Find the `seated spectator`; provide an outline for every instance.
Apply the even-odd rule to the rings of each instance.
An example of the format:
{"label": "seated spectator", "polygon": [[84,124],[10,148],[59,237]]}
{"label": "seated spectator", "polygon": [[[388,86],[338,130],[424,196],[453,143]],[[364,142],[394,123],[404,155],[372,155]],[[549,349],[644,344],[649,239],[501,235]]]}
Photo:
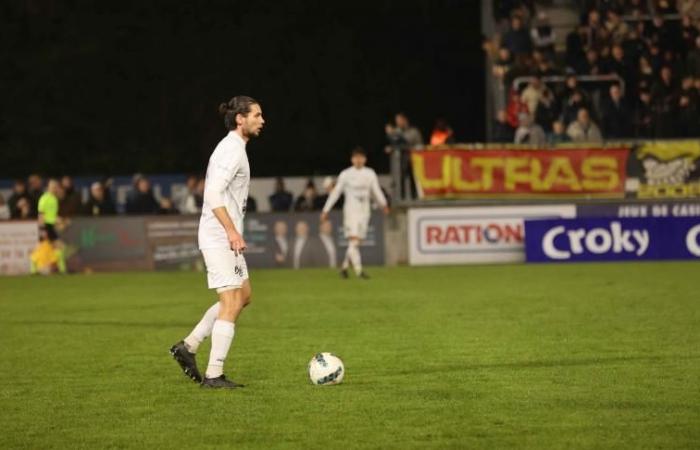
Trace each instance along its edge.
{"label": "seated spectator", "polygon": [[522,144],[536,146],[542,146],[546,145],[546,137],[542,128],[534,122],[531,115],[523,112],[520,117],[520,125],[516,131],[514,141],[517,144]]}
{"label": "seated spectator", "polygon": [[638,70],[636,74],[636,81],[635,86],[637,90],[651,90],[652,86],[656,79],[653,68],[648,57],[644,55],[640,57]]}
{"label": "seated spectator", "polygon": [[603,72],[607,74],[616,74],[621,78],[622,78],[626,85],[633,85],[633,80],[632,71],[625,57],[624,50],[621,45],[614,45],[611,50],[611,55],[603,64]]}
{"label": "seated spectator", "polygon": [[584,94],[580,91],[575,91],[566,101],[563,107],[562,112],[562,121],[567,125],[575,121],[579,113],[580,109],[584,108],[588,108],[588,102],[584,98]]}
{"label": "seated spectator", "polygon": [[493,62],[492,69],[493,76],[502,81],[511,68],[513,64],[513,59],[511,54],[509,50],[505,47],[500,47],[498,51],[497,55]]}
{"label": "seated spectator", "polygon": [[[681,24],[682,26],[681,32],[681,36],[683,43],[683,47],[681,52],[684,57],[695,47],[696,38],[700,35],[700,31],[695,25],[692,18],[688,15],[683,15]],[[700,5],[700,1],[696,3]]]}
{"label": "seated spectator", "polygon": [[631,110],[627,102],[623,96],[621,88],[618,84],[613,84],[609,89],[609,95],[602,101],[601,109],[603,132],[607,139],[622,138],[626,138],[631,137]]}
{"label": "seated spectator", "polygon": [[84,215],[95,216],[103,216],[114,215],[116,211],[114,204],[112,201],[111,197],[106,194],[103,184],[99,182],[94,182],[90,188],[90,196],[83,208]]}
{"label": "seated spectator", "polygon": [[547,58],[543,58],[541,61],[537,62],[535,74],[538,76],[543,77],[555,76],[560,75],[560,71],[553,67],[551,61]]}
{"label": "seated spectator", "polygon": [[28,194],[27,189],[26,183],[22,180],[17,179],[14,184],[12,193],[8,200],[8,206],[10,211],[10,215],[12,219],[20,219],[20,211],[18,205],[21,199],[25,199],[28,206],[31,202]]}
{"label": "seated spectator", "polygon": [[578,67],[577,71],[579,74],[590,75],[600,75],[604,71],[602,71],[598,53],[594,48],[590,48],[586,51],[585,58]]}
{"label": "seated spectator", "polygon": [[664,66],[661,70],[660,76],[656,83],[652,86],[652,101],[654,104],[654,111],[655,137],[667,138],[674,136],[676,127],[674,114],[676,87],[671,70],[668,66]]}
{"label": "seated spectator", "polygon": [[566,66],[574,70],[576,70],[579,66],[579,62],[585,58],[585,49],[588,45],[589,28],[585,25],[579,25],[576,29],[572,30],[567,36],[566,41],[566,49],[565,60]]}
{"label": "seated spectator", "polygon": [[27,193],[30,201],[32,218],[36,218],[38,215],[38,206],[39,198],[43,195],[44,191],[44,186],[43,179],[37,174],[33,174],[28,177],[28,183]]}
{"label": "seated spectator", "polygon": [[283,212],[290,211],[292,206],[293,198],[292,193],[286,190],[283,179],[281,177],[277,177],[275,184],[275,190],[273,194],[269,196],[269,201],[271,208],[272,212]]}
{"label": "seated spectator", "polygon": [[195,197],[199,178],[193,175],[187,177],[185,185],[186,190],[179,195],[178,197],[173,199],[174,202],[177,206],[178,211],[182,214],[197,214],[202,210],[197,207],[197,202]]}
{"label": "seated spectator", "polygon": [[200,212],[203,206],[203,202],[205,183],[205,178],[199,178],[197,182],[194,196],[196,207]]}
{"label": "seated spectator", "polygon": [[23,220],[27,220],[34,219],[34,211],[31,205],[29,197],[22,197],[17,201],[16,206],[16,216],[13,216],[12,219]]}
{"label": "seated spectator", "polygon": [[257,202],[255,198],[249,195],[246,202],[246,212],[254,213],[257,212]]}
{"label": "seated spectator", "polygon": [[557,120],[552,123],[552,132],[548,136],[548,141],[549,145],[554,146],[564,143],[571,142],[571,138],[566,134],[566,130],[564,124],[559,120]]}
{"label": "seated spectator", "polygon": [[609,33],[611,38],[614,43],[621,43],[625,38],[629,32],[629,28],[627,24],[623,21],[618,12],[614,9],[609,9],[606,14],[606,19],[604,25]]}
{"label": "seated spectator", "polygon": [[539,102],[545,88],[540,77],[534,76],[528,85],[523,91],[521,95],[521,100],[527,107],[527,111],[534,116]]}
{"label": "seated spectator", "polygon": [[647,51],[645,42],[641,39],[637,30],[633,28],[630,31],[622,44],[622,48],[628,65],[633,75],[634,75],[634,70],[639,60]]}
{"label": "seated spectator", "polygon": [[694,42],[694,46],[688,53],[685,61],[686,67],[686,73],[695,77],[700,76],[700,37],[697,37]]}
{"label": "seated spectator", "polygon": [[146,177],[140,177],[136,183],[136,191],[129,201],[127,201],[126,210],[127,214],[141,214],[145,215],[152,214],[157,214],[160,208],[159,204],[156,200],[153,194],[150,182]]}
{"label": "seated spectator", "polygon": [[4,196],[0,192],[0,220],[9,220],[11,216],[9,206],[5,200]]}
{"label": "seated spectator", "polygon": [[508,49],[515,57],[522,54],[529,54],[532,50],[533,47],[530,35],[523,25],[522,18],[516,15],[511,18],[510,24],[510,28],[503,36],[502,41],[502,45]]}
{"label": "seated spectator", "polygon": [[540,12],[538,14],[531,32],[531,38],[535,49],[545,54],[549,57],[554,56],[555,49],[556,35],[550,23],[549,18],[546,13]]}
{"label": "seated spectator", "polygon": [[294,211],[301,212],[306,211],[306,212],[314,210],[314,201],[317,195],[315,185],[312,179],[309,179],[303,192],[297,199],[294,206]]}
{"label": "seated spectator", "polygon": [[640,138],[652,138],[654,135],[653,123],[654,111],[654,107],[652,103],[652,98],[650,92],[646,89],[642,89],[639,93],[633,117],[633,128],[634,136]]}
{"label": "seated spectator", "polygon": [[519,126],[519,118],[522,113],[529,113],[528,107],[522,100],[516,89],[512,89],[509,102],[507,106],[506,114],[507,120],[510,125],[514,129]]}
{"label": "seated spectator", "polygon": [[560,114],[559,106],[553,93],[550,89],[545,86],[543,92],[536,109],[535,118],[535,122],[542,127],[546,134],[552,132],[552,124]]}
{"label": "seated spectator", "polygon": [[80,193],[75,190],[72,177],[68,176],[63,176],[60,183],[63,193],[60,199],[59,208],[62,217],[71,217],[80,213],[82,209],[82,203]]}
{"label": "seated spectator", "polygon": [[514,141],[515,130],[510,124],[507,119],[507,114],[505,110],[499,110],[493,125],[492,134],[494,142],[504,143],[508,142],[509,143]]}
{"label": "seated spectator", "polygon": [[577,115],[577,119],[570,124],[567,129],[567,133],[573,142],[599,143],[602,142],[602,136],[600,130],[596,124],[591,120],[589,112],[586,108],[580,108]]}
{"label": "seated spectator", "polygon": [[430,145],[442,145],[451,143],[455,142],[453,137],[454,133],[445,119],[439,118],[436,122],[431,134]]}
{"label": "seated spectator", "polygon": [[700,129],[700,99],[697,92],[694,88],[693,83],[693,77],[687,76],[682,79],[681,88],[677,94],[676,109],[678,137],[694,137],[699,135]]}

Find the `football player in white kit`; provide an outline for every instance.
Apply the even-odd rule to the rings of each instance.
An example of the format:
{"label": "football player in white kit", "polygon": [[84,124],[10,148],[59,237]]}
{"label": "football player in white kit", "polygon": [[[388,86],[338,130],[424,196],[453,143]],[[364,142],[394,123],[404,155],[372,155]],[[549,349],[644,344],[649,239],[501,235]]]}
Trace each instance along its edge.
{"label": "football player in white kit", "polygon": [[348,241],[348,247],[342,264],[340,273],[343,278],[348,278],[348,267],[351,263],[357,276],[364,279],[370,278],[363,270],[359,248],[361,240],[365,239],[370,218],[370,201],[372,196],[383,209],[385,214],[389,214],[389,208],[385,197],[380,187],[376,173],[371,168],[365,167],[367,157],[362,147],[356,147],[352,152],[351,158],[352,166],[342,171],[338,177],[336,185],[329,196],[321,214],[321,221],[327,220],[328,213],[339,198],[344,193],[344,204],[343,211],[345,236]]}
{"label": "football player in white kit", "polygon": [[[247,96],[238,96],[223,104],[219,108],[229,133],[219,143],[210,157],[207,169],[203,203],[198,235],[199,247],[203,255],[207,270],[208,287],[217,291],[219,300],[207,310],[203,317],[188,336],[170,349],[170,353],[180,365],[184,373],[203,387],[216,388],[234,388],[243,386],[225,378],[223,371],[223,366],[234,336],[236,321],[244,307],[250,303],[251,290],[246,263],[243,253],[246,247],[242,232],[250,181],[250,170],[245,147],[250,138],[258,136],[265,122],[258,102]],[[211,334],[211,351],[204,379],[198,370],[195,359],[195,354],[200,344]]]}

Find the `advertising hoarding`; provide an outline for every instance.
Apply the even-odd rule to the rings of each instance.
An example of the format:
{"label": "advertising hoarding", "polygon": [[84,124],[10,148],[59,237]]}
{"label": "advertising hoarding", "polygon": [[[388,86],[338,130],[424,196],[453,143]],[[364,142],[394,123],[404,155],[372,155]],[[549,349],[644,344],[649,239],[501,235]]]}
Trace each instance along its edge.
{"label": "advertising hoarding", "polygon": [[472,263],[506,263],[521,262],[525,260],[524,246],[525,232],[524,221],[529,218],[554,218],[575,216],[575,205],[570,205],[537,206],[487,207],[418,208],[410,209],[408,213],[408,231],[409,261],[411,265],[455,264]]}
{"label": "advertising hoarding", "polygon": [[619,261],[634,260],[700,259],[700,217],[692,218],[644,218],[628,219],[606,218],[533,220],[526,221],[526,254],[528,262]]}

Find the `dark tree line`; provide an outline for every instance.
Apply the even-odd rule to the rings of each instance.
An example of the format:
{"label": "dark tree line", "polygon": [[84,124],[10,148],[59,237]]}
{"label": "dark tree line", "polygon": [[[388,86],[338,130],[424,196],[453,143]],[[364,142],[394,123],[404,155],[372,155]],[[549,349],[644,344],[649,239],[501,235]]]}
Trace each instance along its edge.
{"label": "dark tree line", "polygon": [[383,125],[398,108],[407,112],[426,135],[437,115],[445,116],[461,140],[481,140],[483,129],[483,67],[476,2],[445,0],[425,2],[378,1],[370,2],[337,2],[137,1],[10,0],[0,7],[0,178],[25,175],[36,170],[48,174],[126,174],[138,171],[153,173],[200,171],[224,130],[216,111],[218,103],[240,92],[260,99],[268,124],[263,136],[249,147],[255,176],[335,172],[346,164],[348,149],[357,143],[367,147],[373,166],[385,171]]}

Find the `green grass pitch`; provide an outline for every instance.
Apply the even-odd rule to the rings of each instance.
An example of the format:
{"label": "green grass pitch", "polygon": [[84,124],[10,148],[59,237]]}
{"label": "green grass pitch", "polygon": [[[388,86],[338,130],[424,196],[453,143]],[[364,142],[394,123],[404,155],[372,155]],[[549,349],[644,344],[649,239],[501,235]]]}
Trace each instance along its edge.
{"label": "green grass pitch", "polygon": [[[700,448],[700,263],[630,263],[626,264],[536,265],[372,269],[370,281],[340,279],[328,270],[285,271],[253,271],[253,302],[240,319],[226,369],[231,378],[248,386],[240,391],[204,391],[182,374],[167,352],[170,345],[184,337],[213,300],[201,273],[140,273],[0,279],[0,449],[32,448],[466,448],[477,449]],[[343,358],[347,371],[343,385],[319,387],[309,384],[305,366],[315,352],[331,351]],[[208,340],[198,354],[200,368],[207,364]]]}

